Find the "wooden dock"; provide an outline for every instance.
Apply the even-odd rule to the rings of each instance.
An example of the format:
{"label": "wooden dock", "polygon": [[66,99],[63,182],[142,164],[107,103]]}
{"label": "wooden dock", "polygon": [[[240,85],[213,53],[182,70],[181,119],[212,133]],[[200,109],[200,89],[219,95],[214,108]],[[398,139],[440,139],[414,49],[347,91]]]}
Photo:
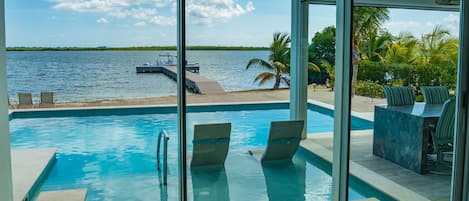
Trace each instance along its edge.
{"label": "wooden dock", "polygon": [[[186,75],[186,88],[190,89],[197,93],[203,94],[207,94],[222,93],[225,91],[217,81],[206,78],[190,71],[191,67],[188,65]],[[162,73],[174,80],[178,79],[177,78],[177,66],[167,66],[163,67],[137,67],[137,73]],[[198,73],[198,66],[197,71]]]}
{"label": "wooden dock", "polygon": [[[136,68],[136,72],[139,73],[162,73],[163,70],[161,66],[139,66],[137,67]],[[199,65],[197,64],[189,64],[187,65],[186,66],[186,71],[188,71],[194,73],[199,73],[200,69]],[[168,65],[165,67],[169,67],[174,66],[176,65]]]}

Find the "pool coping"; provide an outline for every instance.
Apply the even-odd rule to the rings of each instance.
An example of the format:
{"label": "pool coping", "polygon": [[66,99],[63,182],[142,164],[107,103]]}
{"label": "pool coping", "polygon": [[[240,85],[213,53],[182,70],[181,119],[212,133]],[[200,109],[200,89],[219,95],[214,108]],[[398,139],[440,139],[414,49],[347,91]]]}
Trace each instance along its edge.
{"label": "pool coping", "polygon": [[[45,112],[56,112],[79,111],[95,111],[118,110],[141,109],[154,109],[169,110],[176,109],[177,104],[155,104],[153,105],[136,105],[114,106],[103,106],[81,107],[72,107],[50,108],[42,108],[20,109],[12,109],[8,111],[9,120],[13,119],[14,115],[18,113]],[[235,102],[213,103],[201,103],[187,104],[188,109],[189,113],[191,109],[195,109],[199,107],[214,106],[226,107],[239,106],[252,106],[270,104],[290,104],[290,101],[257,101]],[[335,108],[333,105],[318,101],[310,99],[308,101],[307,99],[308,109],[310,104],[326,109],[330,110],[333,112]],[[351,111],[351,115],[352,117],[368,121],[373,123],[374,119],[365,113]]]}
{"label": "pool coping", "polygon": [[[37,108],[15,109],[10,109],[9,114],[17,112],[24,112],[45,111],[59,111],[68,110],[72,111],[79,110],[83,110],[106,109],[131,109],[154,108],[177,107],[177,104],[150,104],[148,105],[133,105],[111,106],[97,106],[75,107],[71,107],[49,108]],[[199,103],[187,104],[186,107],[197,106],[230,106],[237,105],[260,104],[282,104],[291,103],[288,101],[249,101],[247,102],[234,102],[212,103]]]}

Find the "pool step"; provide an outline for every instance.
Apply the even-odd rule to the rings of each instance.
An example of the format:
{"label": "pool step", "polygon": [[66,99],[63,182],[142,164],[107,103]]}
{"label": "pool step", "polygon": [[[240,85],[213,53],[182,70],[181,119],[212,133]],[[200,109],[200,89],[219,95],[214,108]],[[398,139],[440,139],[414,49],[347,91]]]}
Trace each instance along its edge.
{"label": "pool step", "polygon": [[11,154],[12,168],[13,185],[14,197],[14,201],[30,200],[34,195],[37,191],[38,187],[44,180],[47,176],[56,159],[55,157],[56,149],[30,149],[26,150],[12,150]]}
{"label": "pool step", "polygon": [[85,201],[87,192],[87,189],[72,189],[74,190],[69,190],[51,191],[47,191],[41,192],[37,200],[35,201],[65,201],[63,200],[70,201]]}

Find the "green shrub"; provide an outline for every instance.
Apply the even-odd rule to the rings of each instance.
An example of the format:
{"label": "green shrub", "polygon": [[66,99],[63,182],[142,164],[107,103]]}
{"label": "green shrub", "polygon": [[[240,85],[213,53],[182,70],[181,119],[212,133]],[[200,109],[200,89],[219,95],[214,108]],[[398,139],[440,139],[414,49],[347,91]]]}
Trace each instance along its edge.
{"label": "green shrub", "polygon": [[415,101],[418,102],[424,102],[424,98],[423,94],[418,94],[417,96],[416,94]]}
{"label": "green shrub", "polygon": [[413,85],[415,84],[416,76],[417,76],[415,70],[416,67],[414,65],[406,64],[388,64],[390,69],[391,81],[394,82],[401,81],[404,86]]}
{"label": "green shrub", "polygon": [[450,64],[446,65],[429,65],[423,66],[408,64],[391,64],[380,62],[374,62],[365,60],[360,62],[358,76],[357,74],[357,79],[363,81],[371,81],[384,86],[390,85],[395,86],[415,86],[417,89],[421,86],[440,86],[438,85],[446,86],[450,89],[455,89],[457,70],[456,66]]}
{"label": "green shrub", "polygon": [[378,97],[379,98],[384,98],[384,93],[383,86],[378,83],[378,81],[369,81],[371,80],[364,81],[358,80],[360,81],[357,81],[356,89],[356,93],[357,95],[366,96],[374,98]]}
{"label": "green shrub", "polygon": [[367,80],[375,82],[377,82],[380,84],[385,84],[386,82],[386,78],[385,80],[386,74],[391,68],[385,64],[380,62],[374,62],[366,60],[364,60],[359,63],[359,72],[357,76],[358,81],[359,80]]}

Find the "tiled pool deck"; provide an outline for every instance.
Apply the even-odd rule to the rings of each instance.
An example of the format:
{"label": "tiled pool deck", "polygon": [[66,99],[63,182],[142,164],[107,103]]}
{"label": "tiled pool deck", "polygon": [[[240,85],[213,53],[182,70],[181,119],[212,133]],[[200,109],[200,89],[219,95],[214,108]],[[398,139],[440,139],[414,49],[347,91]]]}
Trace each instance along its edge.
{"label": "tiled pool deck", "polygon": [[[350,166],[350,173],[360,180],[370,185],[389,196],[397,200],[428,201],[426,200],[438,201],[449,200],[451,184],[451,176],[445,176],[433,174],[427,174],[421,175],[407,169],[401,167],[389,161],[383,159],[372,154],[373,130],[365,130],[363,131],[352,131],[350,145],[350,155],[351,159]],[[325,133],[323,134],[308,135],[308,139],[302,141],[301,146],[315,155],[331,163],[332,161],[332,150],[333,142],[332,133]]]}

